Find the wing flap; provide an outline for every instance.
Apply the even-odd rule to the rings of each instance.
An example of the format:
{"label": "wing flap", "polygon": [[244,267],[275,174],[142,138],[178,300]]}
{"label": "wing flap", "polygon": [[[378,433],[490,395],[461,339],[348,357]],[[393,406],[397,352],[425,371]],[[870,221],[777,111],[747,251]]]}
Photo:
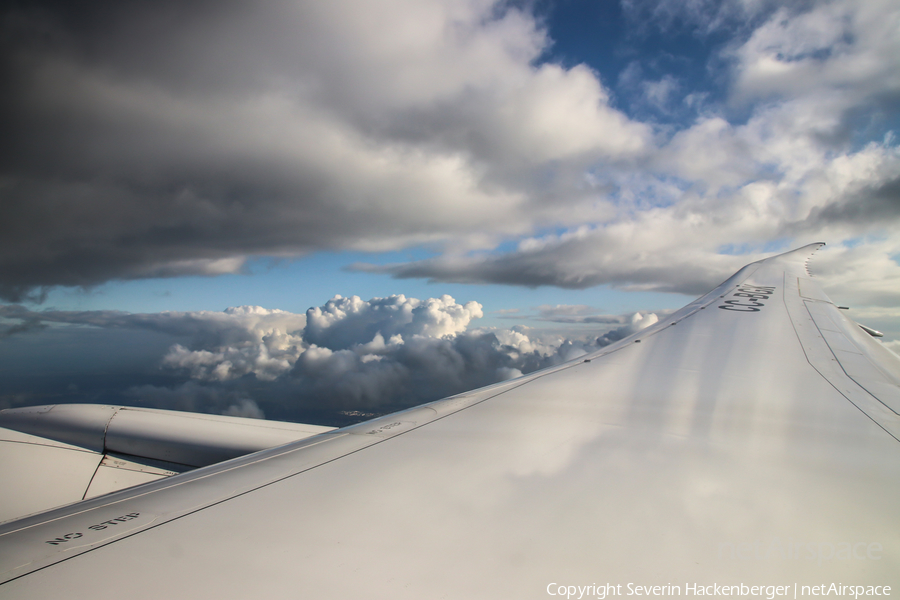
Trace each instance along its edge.
{"label": "wing flap", "polygon": [[[841,368],[847,376],[900,417],[900,373],[886,350],[869,335],[862,332],[857,324],[849,320],[827,297],[823,292],[819,291],[817,301],[804,300],[805,305],[816,326]],[[820,286],[808,279],[807,288]]]}
{"label": "wing flap", "polygon": [[183,472],[331,431],[330,427],[161,410],[136,409],[116,406],[72,404],[0,410],[0,432],[0,479],[4,484],[0,493],[0,522],[161,479]]}
{"label": "wing flap", "polygon": [[897,361],[871,337],[865,334],[836,307],[815,282],[807,278],[785,276],[785,304],[796,332],[810,365],[854,405],[896,439],[900,441],[900,390],[893,375]]}
{"label": "wing flap", "polygon": [[152,464],[146,460],[139,461],[122,455],[106,454],[98,466],[83,497],[92,498],[127,488],[172,476],[185,471],[184,466],[171,464],[162,466],[158,463]]}
{"label": "wing flap", "polygon": [[95,452],[0,427],[0,514],[0,523],[69,503],[80,501],[103,456]]}
{"label": "wing flap", "polygon": [[201,467],[332,430],[332,427],[281,422],[217,415],[209,415],[167,410],[83,404],[71,404],[0,410],[0,426],[101,452],[112,452],[140,458],[175,463],[191,467]]}

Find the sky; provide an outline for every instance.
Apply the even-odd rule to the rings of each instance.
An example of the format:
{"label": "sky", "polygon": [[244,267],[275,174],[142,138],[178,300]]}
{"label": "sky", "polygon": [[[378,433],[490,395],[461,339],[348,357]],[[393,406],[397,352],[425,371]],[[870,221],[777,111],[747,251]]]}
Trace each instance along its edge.
{"label": "sky", "polygon": [[0,408],[62,402],[126,404],[339,425],[484,385],[568,359],[634,332],[709,290],[749,262],[811,242],[827,242],[809,265],[824,290],[856,320],[885,333],[885,345],[900,352],[900,6],[893,0],[774,1],[760,0],[408,0],[117,2],[6,2],[0,12],[0,242]]}

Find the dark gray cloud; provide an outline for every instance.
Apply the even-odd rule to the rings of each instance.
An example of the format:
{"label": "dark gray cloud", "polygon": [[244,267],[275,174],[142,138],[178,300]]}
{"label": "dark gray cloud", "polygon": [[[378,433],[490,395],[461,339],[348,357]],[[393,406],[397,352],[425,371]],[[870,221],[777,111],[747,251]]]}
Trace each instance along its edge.
{"label": "dark gray cloud", "polygon": [[34,330],[45,328],[46,324],[41,322],[38,318],[26,318],[17,323],[12,325],[0,326],[0,339],[2,339],[18,333],[23,333]]}
{"label": "dark gray cloud", "polygon": [[704,294],[749,260],[745,257],[704,256],[695,248],[684,248],[666,253],[656,253],[640,247],[641,242],[636,239],[634,249],[618,243],[600,231],[587,234],[545,240],[505,254],[458,257],[441,257],[409,263],[382,266],[357,263],[349,268],[362,271],[387,273],[396,278],[425,278],[433,282],[506,284],[529,287],[554,286],[570,289],[583,289],[599,285],[697,295]]}
{"label": "dark gray cloud", "polygon": [[203,413],[223,414],[233,416],[257,418],[265,418],[265,414],[254,400],[247,397],[247,392],[241,389],[230,389],[205,385],[192,380],[172,387],[165,387],[146,384],[133,386],[122,392],[127,404],[147,407]]}
{"label": "dark gray cloud", "polygon": [[249,306],[229,308],[222,312],[214,311],[143,313],[104,310],[92,311],[33,310],[21,305],[0,305],[0,318],[19,321],[21,325],[27,323],[45,325],[50,323],[87,326],[105,329],[125,329],[150,331],[190,340],[190,344],[204,347],[239,344],[259,343],[267,333],[277,330],[289,335],[302,331],[306,323],[305,316],[280,310]]}
{"label": "dark gray cloud", "polygon": [[884,224],[900,220],[900,177],[883,183],[875,187],[866,187],[835,202],[819,207],[814,207],[807,218],[801,225],[807,228],[814,229],[835,224],[842,225],[849,224],[867,226],[873,222],[879,222]]}
{"label": "dark gray cloud", "polygon": [[588,69],[531,65],[548,42],[531,17],[514,9],[434,0],[400,3],[391,9],[354,1],[265,3],[211,2],[61,2],[39,1],[6,4],[0,11],[0,70],[5,92],[0,100],[0,297],[13,301],[36,300],[47,286],[91,286],[108,280],[240,272],[245,258],[257,255],[297,256],[317,249],[384,249],[459,236],[527,229],[542,210],[533,205],[535,177],[545,179],[540,165],[553,164],[557,186],[578,177],[576,168],[561,168],[560,160],[577,163],[639,152],[649,131],[608,107],[606,91]]}

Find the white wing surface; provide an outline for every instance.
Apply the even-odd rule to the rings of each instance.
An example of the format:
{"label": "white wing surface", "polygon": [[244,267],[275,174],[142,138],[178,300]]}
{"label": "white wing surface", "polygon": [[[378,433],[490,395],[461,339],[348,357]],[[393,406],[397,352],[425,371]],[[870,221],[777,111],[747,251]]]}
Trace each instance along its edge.
{"label": "white wing surface", "polygon": [[797,597],[814,595],[813,586],[857,586],[866,594],[895,595],[900,584],[900,371],[897,359],[843,315],[811,280],[804,263],[819,244],[746,266],[721,286],[651,328],[575,361],[514,380],[10,523],[0,528],[0,595],[4,598],[543,598],[556,595],[590,598],[612,595]]}
{"label": "white wing surface", "polygon": [[173,475],[332,430],[328,427],[227,416],[198,414],[176,411],[87,404],[69,404],[0,410],[0,522],[9,520]]}

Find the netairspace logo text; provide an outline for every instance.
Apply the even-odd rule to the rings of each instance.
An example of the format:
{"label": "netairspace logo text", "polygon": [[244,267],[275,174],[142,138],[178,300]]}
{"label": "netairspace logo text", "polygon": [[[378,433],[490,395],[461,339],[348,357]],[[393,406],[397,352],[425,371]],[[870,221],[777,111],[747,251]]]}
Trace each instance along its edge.
{"label": "netairspace logo text", "polygon": [[614,596],[755,596],[764,597],[769,600],[784,596],[796,598],[801,597],[836,596],[857,598],[868,596],[891,596],[891,586],[877,586],[845,585],[838,583],[815,585],[747,585],[742,583],[734,585],[687,583],[683,586],[669,584],[665,585],[645,586],[632,583],[624,584],[613,584],[569,585],[552,582],[546,588],[547,594],[573,600],[594,598],[601,600]]}

